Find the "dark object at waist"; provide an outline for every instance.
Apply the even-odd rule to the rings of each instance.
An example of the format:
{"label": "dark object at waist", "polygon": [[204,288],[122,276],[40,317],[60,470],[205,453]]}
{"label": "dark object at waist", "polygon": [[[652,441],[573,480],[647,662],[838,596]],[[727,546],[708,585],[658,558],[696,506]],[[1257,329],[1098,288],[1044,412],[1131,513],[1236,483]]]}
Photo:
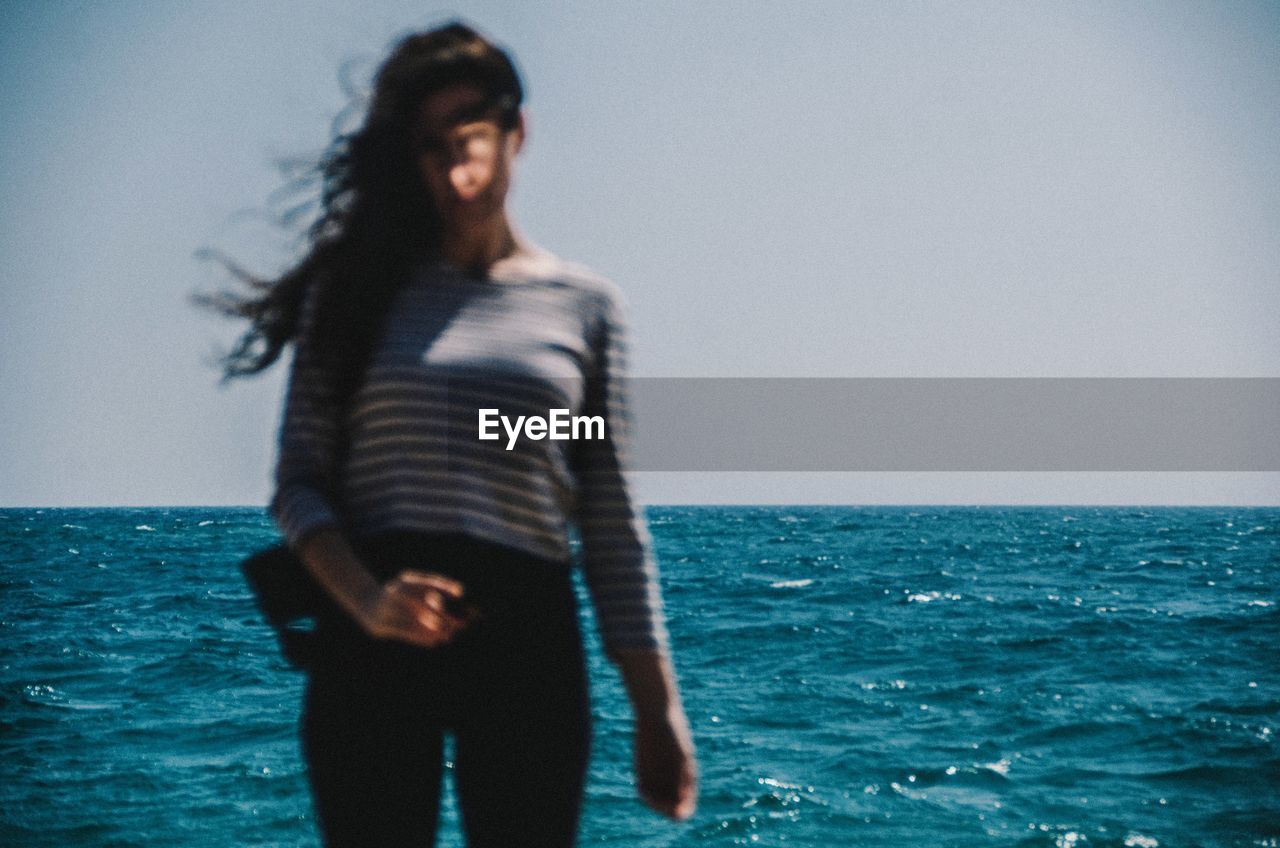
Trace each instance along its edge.
{"label": "dark object at waist", "polygon": [[[461,533],[405,532],[384,533],[355,540],[351,544],[364,565],[383,583],[406,569],[434,572],[454,578],[463,584],[466,600],[487,615],[498,617],[517,609],[537,610],[547,601],[572,595],[572,566]],[[316,581],[299,557],[288,546],[280,545],[256,553],[241,563],[242,571],[268,624],[274,629],[283,656],[291,666],[303,670],[314,664],[319,646],[318,631],[352,632],[357,626]]]}

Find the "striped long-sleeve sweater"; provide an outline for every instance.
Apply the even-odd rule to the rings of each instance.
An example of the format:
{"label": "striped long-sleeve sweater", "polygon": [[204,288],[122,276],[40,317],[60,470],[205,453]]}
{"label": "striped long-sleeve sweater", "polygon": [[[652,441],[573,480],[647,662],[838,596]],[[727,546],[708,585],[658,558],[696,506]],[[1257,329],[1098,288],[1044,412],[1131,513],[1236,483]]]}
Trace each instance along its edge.
{"label": "striped long-sleeve sweater", "polygon": [[[627,328],[624,301],[615,284],[542,250],[533,249],[496,263],[485,278],[472,278],[442,261],[419,267],[393,302],[363,385],[342,413],[308,342],[315,309],[314,295],[305,302],[287,393],[271,514],[295,549],[310,533],[337,526],[358,537],[386,530],[457,531],[559,561],[570,560],[569,526],[576,523],[582,542],[581,564],[607,652],[628,648],[669,649],[652,543],[641,511],[633,504],[627,470],[629,415],[626,387]],[[480,440],[480,409],[496,409],[511,421],[522,414],[549,417],[552,409],[568,409],[571,416],[599,416],[604,422],[603,438],[560,440],[518,437],[513,445],[501,425],[499,440]],[[347,450],[339,451],[340,414],[346,415]],[[339,492],[340,508],[327,493]]]}

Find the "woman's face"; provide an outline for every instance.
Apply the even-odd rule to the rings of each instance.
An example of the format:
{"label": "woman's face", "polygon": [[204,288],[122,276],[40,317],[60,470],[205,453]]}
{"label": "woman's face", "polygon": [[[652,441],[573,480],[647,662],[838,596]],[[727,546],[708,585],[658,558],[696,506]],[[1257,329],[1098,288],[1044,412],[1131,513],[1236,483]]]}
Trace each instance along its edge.
{"label": "woman's face", "polygon": [[501,129],[498,111],[488,105],[483,90],[471,83],[457,83],[430,94],[420,103],[413,138],[419,172],[425,187],[447,227],[463,227],[479,223],[502,213],[510,182],[513,163],[524,138],[523,118],[513,130]]}

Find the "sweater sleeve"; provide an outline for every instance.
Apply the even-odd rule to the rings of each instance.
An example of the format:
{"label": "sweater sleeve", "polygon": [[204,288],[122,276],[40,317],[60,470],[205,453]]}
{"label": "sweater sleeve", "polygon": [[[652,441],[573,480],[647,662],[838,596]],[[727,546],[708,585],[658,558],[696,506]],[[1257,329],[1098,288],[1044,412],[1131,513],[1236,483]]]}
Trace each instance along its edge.
{"label": "sweater sleeve", "polygon": [[581,439],[574,444],[574,470],[578,482],[577,521],[582,543],[584,577],[593,602],[605,651],[612,657],[617,649],[647,649],[669,652],[669,641],[652,543],[642,511],[632,502],[629,472],[630,407],[627,386],[628,329],[624,303],[616,292],[608,292],[593,345],[594,367],[586,380],[583,415],[600,416],[605,420],[604,439]]}
{"label": "sweater sleeve", "polygon": [[340,435],[339,409],[333,392],[313,348],[312,336],[319,285],[313,284],[304,301],[287,388],[283,418],[279,431],[278,456],[275,472],[275,489],[268,511],[295,550],[310,535],[322,529],[341,526],[334,499],[338,486],[338,442]]}

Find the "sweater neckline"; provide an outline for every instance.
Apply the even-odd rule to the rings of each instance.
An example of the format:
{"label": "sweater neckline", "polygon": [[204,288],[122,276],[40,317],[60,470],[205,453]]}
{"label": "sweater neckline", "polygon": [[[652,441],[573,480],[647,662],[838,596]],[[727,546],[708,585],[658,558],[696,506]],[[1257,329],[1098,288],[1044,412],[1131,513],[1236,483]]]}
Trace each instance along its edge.
{"label": "sweater neckline", "polygon": [[434,277],[456,283],[486,286],[496,285],[510,286],[537,282],[553,278],[559,265],[558,257],[534,243],[523,242],[519,251],[497,261],[481,276],[470,275],[456,265],[442,258],[426,259],[420,267],[423,271]]}

